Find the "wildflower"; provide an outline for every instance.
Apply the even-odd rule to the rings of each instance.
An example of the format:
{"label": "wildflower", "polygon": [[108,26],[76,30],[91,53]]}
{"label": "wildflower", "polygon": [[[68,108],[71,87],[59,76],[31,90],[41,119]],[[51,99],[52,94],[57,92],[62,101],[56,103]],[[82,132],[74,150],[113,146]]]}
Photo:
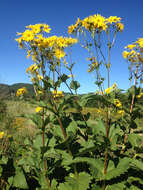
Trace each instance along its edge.
{"label": "wildflower", "polygon": [[38,113],[42,111],[44,109],[41,107],[36,107],[35,112]]}
{"label": "wildflower", "polygon": [[140,98],[143,96],[143,92],[141,93],[135,97]]}
{"label": "wildflower", "polygon": [[38,74],[37,76],[38,80],[42,80],[43,78],[44,77]]}
{"label": "wildflower", "polygon": [[52,93],[54,98],[59,98],[64,96],[62,91],[59,91],[56,90],[52,91]]}
{"label": "wildflower", "polygon": [[26,73],[31,72],[33,74],[38,68],[39,67],[35,64],[32,65],[26,69]]}
{"label": "wildflower", "polygon": [[124,48],[127,48],[131,50],[133,50],[134,46],[135,47],[137,46],[134,44],[130,44]]}
{"label": "wildflower", "polygon": [[111,24],[114,23],[120,22],[121,18],[116,16],[110,16],[110,17],[106,19],[106,22]]}
{"label": "wildflower", "polygon": [[4,136],[4,132],[0,132],[0,138],[1,140]]}
{"label": "wildflower", "polygon": [[139,48],[143,48],[143,38],[139,38],[137,42],[136,43],[141,47]]}
{"label": "wildflower", "polygon": [[119,110],[116,112],[120,115],[124,115],[125,111],[124,113],[124,110]]}
{"label": "wildflower", "polygon": [[105,89],[105,93],[108,94],[111,92],[112,88],[113,87],[108,87],[110,88]]}
{"label": "wildflower", "polygon": [[124,27],[125,26],[121,23],[117,23],[116,26],[117,26],[117,30],[121,32],[123,31]]}
{"label": "wildflower", "polygon": [[129,55],[129,52],[125,51],[124,50],[123,54],[122,54],[124,59],[127,59]]}
{"label": "wildflower", "polygon": [[114,103],[116,106],[117,107],[121,108],[122,106],[121,101],[120,103],[119,99],[114,99]]}
{"label": "wildflower", "polygon": [[60,59],[65,56],[65,52],[63,50],[57,49],[56,48],[55,53],[56,58]]}
{"label": "wildflower", "polygon": [[20,96],[26,93],[27,93],[27,91],[26,87],[24,87],[19,89],[18,89],[16,93],[16,96]]}

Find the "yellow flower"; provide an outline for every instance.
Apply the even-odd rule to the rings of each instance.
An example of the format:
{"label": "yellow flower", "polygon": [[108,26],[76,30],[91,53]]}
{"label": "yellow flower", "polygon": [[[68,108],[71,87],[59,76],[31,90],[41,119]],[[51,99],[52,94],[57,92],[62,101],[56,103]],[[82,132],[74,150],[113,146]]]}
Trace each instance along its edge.
{"label": "yellow flower", "polygon": [[70,34],[75,30],[75,26],[73,25],[72,25],[68,27],[68,34]]}
{"label": "yellow flower", "polygon": [[143,96],[143,93],[141,93],[135,97],[140,98]]}
{"label": "yellow flower", "polygon": [[0,132],[0,138],[1,140],[4,136],[4,132]]}
{"label": "yellow flower", "polygon": [[124,50],[123,54],[122,54],[124,59],[127,59],[129,55],[129,52],[125,51]]}
{"label": "yellow flower", "polygon": [[143,48],[143,38],[139,38],[137,42],[136,43],[141,47],[139,48]]}
{"label": "yellow flower", "polygon": [[43,94],[43,91],[39,90],[38,89],[37,94]]}
{"label": "yellow flower", "polygon": [[44,32],[49,33],[51,29],[50,28],[48,25],[44,24],[43,25],[43,31],[46,31]]}
{"label": "yellow flower", "polygon": [[38,80],[42,80],[43,78],[44,77],[38,74],[37,76]]}
{"label": "yellow flower", "polygon": [[117,107],[121,108],[122,106],[121,101],[120,103],[119,99],[114,99],[114,103]]}
{"label": "yellow flower", "polygon": [[44,109],[41,107],[36,107],[35,112],[38,113],[42,111]]}
{"label": "yellow flower", "polygon": [[130,44],[124,48],[127,48],[131,50],[133,50],[134,46],[135,47],[137,46],[134,44]]}
{"label": "yellow flower", "polygon": [[121,18],[116,16],[110,16],[110,17],[106,19],[107,23],[111,23],[109,24],[120,22]]}
{"label": "yellow flower", "polygon": [[124,115],[125,111],[124,113],[124,110],[119,110],[116,112],[120,115]]}
{"label": "yellow flower", "polygon": [[116,27],[117,25],[117,30],[121,32],[123,31],[124,27],[125,26],[121,23],[117,23]]}
{"label": "yellow flower", "polygon": [[108,94],[111,92],[112,88],[113,87],[108,87],[110,88],[105,89],[105,93]]}
{"label": "yellow flower", "polygon": [[52,91],[52,93],[54,98],[59,98],[64,96],[62,91],[59,91],[56,90]]}
{"label": "yellow flower", "polygon": [[35,71],[36,73],[36,71],[38,68],[39,67],[35,64],[32,65],[26,69],[27,74],[29,72],[33,74]]}
{"label": "yellow flower", "polygon": [[55,53],[56,58],[61,59],[62,58],[66,55],[64,51],[59,49],[57,49],[56,48]]}
{"label": "yellow flower", "polygon": [[27,57],[28,59],[31,55],[31,50],[27,51]]}
{"label": "yellow flower", "polygon": [[27,93],[27,91],[26,87],[24,87],[19,89],[18,89],[16,93],[16,96],[20,96],[26,93]]}

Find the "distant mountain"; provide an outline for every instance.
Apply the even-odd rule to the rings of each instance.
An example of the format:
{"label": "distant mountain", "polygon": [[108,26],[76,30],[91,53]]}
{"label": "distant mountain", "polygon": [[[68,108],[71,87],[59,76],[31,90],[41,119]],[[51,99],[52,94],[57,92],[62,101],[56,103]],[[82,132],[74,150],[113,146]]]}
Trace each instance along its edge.
{"label": "distant mountain", "polygon": [[28,96],[33,96],[34,94],[34,89],[32,84],[24,83],[16,83],[11,85],[3,84],[0,83],[0,99],[4,99],[2,98],[6,99],[11,97],[11,95],[15,95],[17,90],[20,88],[25,87],[26,87],[28,92]]}

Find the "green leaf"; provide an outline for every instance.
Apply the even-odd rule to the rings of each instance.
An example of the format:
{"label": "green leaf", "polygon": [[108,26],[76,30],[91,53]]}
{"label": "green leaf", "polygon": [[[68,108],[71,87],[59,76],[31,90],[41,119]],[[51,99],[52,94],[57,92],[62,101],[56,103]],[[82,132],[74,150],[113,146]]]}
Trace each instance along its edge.
{"label": "green leaf", "polygon": [[78,185],[78,189],[81,190],[87,190],[89,187],[90,182],[92,178],[88,173],[82,172],[80,173],[79,173],[77,181]]}
{"label": "green leaf", "polygon": [[135,159],[132,159],[131,166],[134,168],[136,168],[143,171],[143,162],[140,161]]}
{"label": "green leaf", "polygon": [[40,128],[42,127],[42,120],[40,115],[36,114],[32,114],[32,115],[28,117],[34,122],[34,124]]}
{"label": "green leaf", "polygon": [[109,190],[124,190],[125,186],[124,183],[126,182],[121,182],[123,183],[112,184],[114,185],[108,185],[106,189]]}
{"label": "green leaf", "polygon": [[75,121],[74,121],[70,122],[70,123],[66,129],[67,134],[70,135],[72,133],[75,135],[77,131],[78,130],[77,125]]}
{"label": "green leaf", "polygon": [[33,147],[37,149],[41,149],[39,148],[43,146],[42,143],[42,136],[41,135],[37,135],[33,142]]}
{"label": "green leaf", "polygon": [[54,178],[51,183],[50,190],[56,190],[58,188],[56,188],[58,183],[57,182]]}
{"label": "green leaf", "polygon": [[13,186],[18,188],[27,189],[29,188],[27,183],[26,180],[25,176],[23,172],[23,171],[18,169],[16,172],[16,176],[15,174],[13,181]]}
{"label": "green leaf", "polygon": [[137,134],[129,134],[128,136],[128,140],[131,144],[133,147],[138,147],[140,145],[141,139],[140,141],[140,136]]}
{"label": "green leaf", "polygon": [[109,170],[105,175],[104,179],[109,180],[111,180],[113,178],[120,176],[120,175],[125,173],[129,168],[130,167],[131,159],[129,158],[122,158],[124,159],[120,159],[118,164],[116,168],[112,169]]}
{"label": "green leaf", "polygon": [[1,161],[0,159],[0,164],[7,164],[8,160],[8,157],[4,156],[3,155]]}
{"label": "green leaf", "polygon": [[106,132],[105,127],[106,129],[104,122],[101,120],[100,120],[94,125],[96,126],[92,127],[93,134],[96,135],[98,134],[101,135],[101,132],[104,136]]}
{"label": "green leaf", "polygon": [[66,81],[69,77],[65,74],[64,74],[60,77],[62,81],[62,82],[66,82]]}
{"label": "green leaf", "polygon": [[59,185],[59,186],[58,190],[87,190],[89,187],[90,182],[92,178],[88,173],[82,172],[78,174],[78,178],[76,179],[72,177],[66,177],[66,182]]}
{"label": "green leaf", "polygon": [[70,88],[74,90],[76,90],[80,87],[80,83],[77,81],[72,80],[70,84]]}
{"label": "green leaf", "polygon": [[46,190],[48,185],[46,178],[43,173],[41,173],[38,180],[39,184],[41,185],[41,189],[45,190],[44,189]]}
{"label": "green leaf", "polygon": [[63,163],[66,165],[70,165],[76,163],[80,163],[84,162],[92,166],[92,167],[97,169],[100,174],[100,176],[103,176],[104,170],[104,162],[103,161],[99,159],[95,159],[86,157],[78,157],[72,160],[68,160],[65,162]]}
{"label": "green leaf", "polygon": [[14,183],[13,182],[14,177],[12,176],[8,178],[8,182],[10,186]]}

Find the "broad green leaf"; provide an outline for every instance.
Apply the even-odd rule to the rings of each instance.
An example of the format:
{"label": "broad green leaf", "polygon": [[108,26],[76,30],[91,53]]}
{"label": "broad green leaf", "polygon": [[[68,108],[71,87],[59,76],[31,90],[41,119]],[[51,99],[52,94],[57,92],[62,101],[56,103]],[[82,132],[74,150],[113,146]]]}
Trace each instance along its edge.
{"label": "broad green leaf", "polygon": [[54,178],[51,183],[50,190],[57,190],[57,188],[56,188],[58,183],[57,182]]}
{"label": "broad green leaf", "polygon": [[121,182],[123,183],[112,184],[114,185],[108,185],[106,189],[109,190],[124,190],[125,189],[125,185],[123,184],[126,182]]}
{"label": "broad green leaf", "polygon": [[88,173],[82,172],[80,173],[79,173],[77,181],[78,185],[78,189],[81,190],[82,189],[83,190],[87,190],[89,188],[89,184],[90,184],[92,178]]}
{"label": "broad green leaf", "polygon": [[128,170],[130,166],[131,160],[130,158],[122,158],[124,159],[120,159],[118,164],[116,168],[112,169],[109,170],[105,175],[104,179],[109,180],[111,180],[113,178],[118,177],[122,174],[123,174]]}
{"label": "broad green leaf", "polygon": [[138,147],[141,141],[140,138],[141,137],[137,134],[129,134],[128,136],[128,140],[131,144],[133,147]]}
{"label": "broad green leaf", "polygon": [[143,162],[140,161],[135,159],[132,159],[131,166],[138,169],[143,171]]}
{"label": "broad green leaf", "polygon": [[18,188],[25,189],[29,189],[28,184],[27,184],[25,176],[22,170],[18,170],[17,169],[16,174],[14,177],[13,182],[13,186]]}

